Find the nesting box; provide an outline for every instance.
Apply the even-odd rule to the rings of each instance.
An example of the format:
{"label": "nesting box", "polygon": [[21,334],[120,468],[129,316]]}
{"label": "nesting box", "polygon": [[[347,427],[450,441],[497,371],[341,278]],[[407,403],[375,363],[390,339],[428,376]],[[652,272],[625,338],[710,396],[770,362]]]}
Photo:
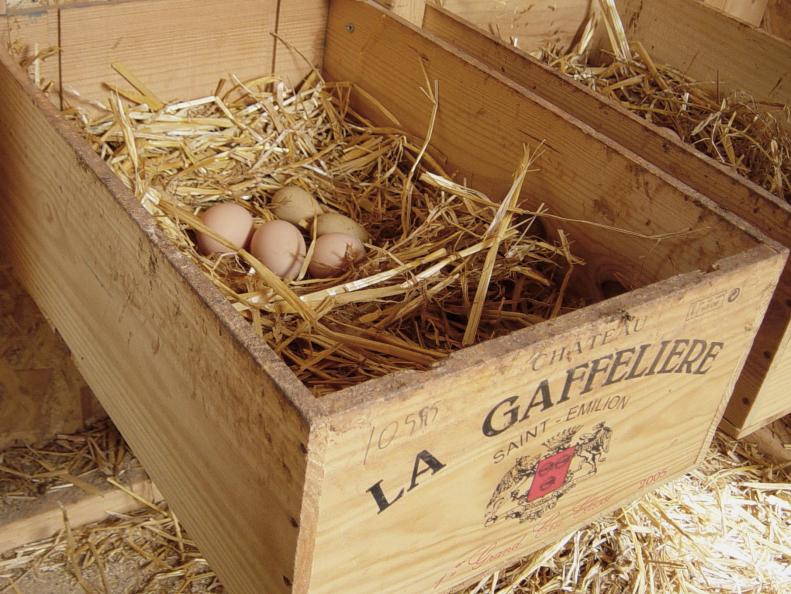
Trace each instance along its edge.
{"label": "nesting box", "polygon": [[472,187],[498,199],[505,196],[524,145],[547,140],[540,173],[532,174],[522,196],[526,203],[544,202],[555,217],[544,222],[551,237],[561,225],[586,263],[570,280],[591,306],[457,352],[428,372],[403,371],[316,398],[186,256],[169,243],[138,201],[5,52],[0,57],[0,174],[2,247],[26,287],[61,331],[89,384],[231,592],[444,592],[497,568],[694,466],[704,455],[786,261],[787,250],[703,196],[548,102],[372,3],[346,0],[327,3],[290,0],[139,0],[64,6],[39,13],[7,14],[2,25],[18,42],[45,47],[54,31],[62,52],[51,66],[60,94],[90,102],[104,96],[101,81],[118,82],[109,64],[121,62],[165,98],[201,96],[230,71],[243,78],[274,71],[295,84],[311,71],[301,58],[268,34],[287,40],[330,80],[349,81],[378,101],[354,105],[370,121],[386,124],[394,118],[411,134],[424,137],[432,111],[422,91],[427,77],[438,82],[439,108],[430,148],[432,156]]}
{"label": "nesting box", "polygon": [[[791,208],[788,203],[736,173],[734,169],[709,157],[613,101],[532,58],[527,52],[553,43],[568,47],[580,29],[587,14],[587,2],[512,2],[483,11],[480,3],[450,0],[442,8],[426,5],[424,29],[449,41],[522,86],[532,90],[721,204],[786,246],[791,245]],[[641,42],[655,62],[675,66],[723,96],[731,91],[744,90],[768,106],[791,105],[791,85],[784,75],[791,60],[791,44],[700,3],[687,0],[624,0],[616,2],[629,38]],[[791,270],[782,277],[766,319],[724,417],[722,428],[735,437],[743,437],[791,411],[787,385],[791,378],[791,350],[787,349],[791,332]],[[520,50],[489,31],[496,31],[520,44]],[[605,36],[600,36],[599,45],[609,44]]]}

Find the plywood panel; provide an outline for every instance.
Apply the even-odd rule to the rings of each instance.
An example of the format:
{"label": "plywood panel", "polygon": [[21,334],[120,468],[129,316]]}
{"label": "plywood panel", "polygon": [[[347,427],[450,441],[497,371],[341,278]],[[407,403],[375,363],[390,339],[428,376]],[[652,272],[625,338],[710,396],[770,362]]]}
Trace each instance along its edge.
{"label": "plywood panel", "polygon": [[16,442],[35,443],[61,432],[73,432],[103,417],[104,413],[72,361],[70,352],[60,337],[44,318],[30,297],[20,286],[7,265],[0,263],[0,403],[0,450]]}
{"label": "plywood panel", "polygon": [[230,10],[227,4],[213,0],[138,0],[108,5],[66,7],[61,10],[62,73],[64,90],[70,101],[75,101],[74,91],[86,100],[103,100],[108,93],[101,85],[105,82],[128,86],[111,68],[112,62],[122,63],[164,101],[210,95],[220,78],[234,74],[243,80],[271,72],[273,39],[269,33],[275,29],[277,1],[273,0],[236,0]]}

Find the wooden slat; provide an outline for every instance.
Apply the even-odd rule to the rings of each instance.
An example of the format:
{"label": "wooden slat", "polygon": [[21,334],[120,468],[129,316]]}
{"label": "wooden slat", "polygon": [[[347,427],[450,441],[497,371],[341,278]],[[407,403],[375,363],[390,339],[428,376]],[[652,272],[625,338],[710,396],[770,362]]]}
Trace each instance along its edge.
{"label": "wooden slat", "polygon": [[747,89],[759,100],[791,104],[791,44],[716,11],[697,1],[683,0],[618,0],[617,4],[630,37],[641,41],[655,61],[670,64],[680,68],[699,81],[719,82],[722,93],[734,89]]}
{"label": "wooden slat", "polygon": [[[425,29],[452,43],[510,79],[544,97],[619,143],[650,161],[698,191],[714,198],[720,204],[756,226],[769,236],[786,246],[791,246],[791,206],[684,143],[670,137],[660,128],[649,123],[621,106],[607,100],[585,86],[536,61],[526,53],[509,45],[443,9],[428,7],[425,19]],[[784,274],[766,319],[758,335],[753,353],[738,384],[726,416],[735,426],[756,428],[771,419],[791,411],[791,402],[787,397],[787,386],[791,378],[791,353],[787,347],[791,334],[791,266]],[[761,398],[755,401],[760,390]]]}
{"label": "wooden slat", "polygon": [[768,4],[768,0],[705,0],[705,4],[722,11],[730,15],[746,22],[754,26],[759,26],[764,16]]}
{"label": "wooden slat", "polygon": [[549,44],[568,47],[576,36],[589,10],[590,0],[497,0],[445,0],[440,4],[446,9],[464,18],[476,23],[504,39],[516,38],[519,47],[529,51],[543,47]]}
{"label": "wooden slat", "polygon": [[213,0],[138,0],[108,5],[64,7],[61,11],[62,74],[64,91],[71,102],[77,101],[73,93],[77,92],[85,100],[103,100],[108,92],[101,87],[104,82],[128,86],[111,68],[112,63],[121,62],[163,100],[191,98],[211,94],[219,79],[234,74],[243,80],[271,72],[273,41],[270,32],[275,30],[277,0],[235,0],[232,10],[224,3]]}
{"label": "wooden slat", "polygon": [[[110,484],[102,476],[83,479],[97,491],[88,493],[76,487],[53,492],[16,506],[4,513],[0,525],[0,555],[25,544],[54,536],[63,528],[63,511],[68,514],[69,524],[73,528],[101,521],[107,518],[108,512],[127,513],[141,507],[141,502],[130,495]],[[159,492],[143,471],[135,471],[121,482],[126,488],[147,501],[156,502],[162,500]]]}
{"label": "wooden slat", "polygon": [[289,590],[302,506],[310,409],[313,398],[201,273],[162,236],[148,214],[72,128],[62,120],[4,53],[0,53],[0,181],[0,231],[2,248],[21,281],[45,313],[56,324],[77,359],[79,369],[159,487],[231,591],[256,594]]}
{"label": "wooden slat", "polygon": [[759,450],[777,464],[782,465],[787,467],[791,462],[791,417],[778,420],[756,431],[744,439],[745,442],[755,445]]}
{"label": "wooden slat", "polygon": [[58,433],[76,431],[102,418],[104,413],[72,361],[69,351],[58,334],[50,326],[27,293],[22,289],[7,265],[0,263],[0,392],[2,399],[0,410],[0,450],[17,442],[37,443]]}
{"label": "wooden slat", "polygon": [[274,72],[292,85],[298,84],[310,71],[312,66],[320,70],[323,58],[324,40],[327,19],[328,3],[323,1],[319,2],[311,0],[279,0],[279,11],[278,34],[287,43],[294,47],[297,52],[277,42]]}

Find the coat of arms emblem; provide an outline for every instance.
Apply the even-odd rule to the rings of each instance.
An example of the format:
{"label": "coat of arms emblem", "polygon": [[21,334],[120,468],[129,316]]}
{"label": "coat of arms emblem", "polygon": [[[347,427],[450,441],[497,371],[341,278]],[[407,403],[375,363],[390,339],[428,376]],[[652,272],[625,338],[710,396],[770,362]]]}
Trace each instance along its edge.
{"label": "coat of arms emblem", "polygon": [[583,426],[572,427],[554,436],[542,444],[549,450],[542,456],[521,456],[500,481],[489,500],[485,516],[485,526],[490,526],[502,520],[513,519],[523,522],[537,519],[547,511],[555,507],[560,498],[578,483],[596,474],[600,463],[605,462],[613,431],[603,423],[598,423],[590,433],[583,434],[574,442],[575,437]]}

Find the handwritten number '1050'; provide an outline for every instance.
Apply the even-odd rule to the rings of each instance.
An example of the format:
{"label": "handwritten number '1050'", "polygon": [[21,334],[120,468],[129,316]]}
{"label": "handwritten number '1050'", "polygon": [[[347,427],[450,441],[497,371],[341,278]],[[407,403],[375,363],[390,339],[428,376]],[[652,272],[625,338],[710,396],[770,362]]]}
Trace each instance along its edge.
{"label": "handwritten number '1050'", "polygon": [[365,464],[372,446],[379,450],[384,450],[395,441],[398,437],[411,436],[430,425],[436,420],[439,411],[436,405],[432,405],[423,408],[416,412],[407,414],[403,419],[396,420],[392,422],[380,429],[374,426],[371,431],[363,462]]}

